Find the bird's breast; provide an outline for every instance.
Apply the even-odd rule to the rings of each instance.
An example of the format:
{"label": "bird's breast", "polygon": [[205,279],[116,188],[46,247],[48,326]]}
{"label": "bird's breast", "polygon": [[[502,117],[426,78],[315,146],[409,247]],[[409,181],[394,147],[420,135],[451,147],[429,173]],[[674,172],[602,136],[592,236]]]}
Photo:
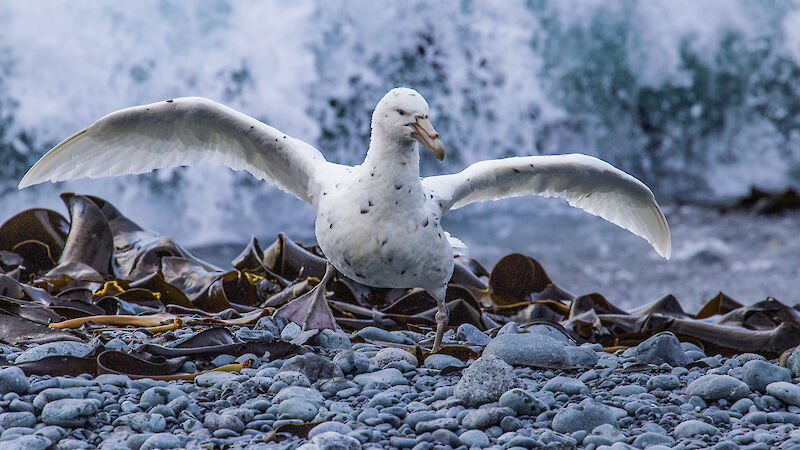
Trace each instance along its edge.
{"label": "bird's breast", "polygon": [[453,266],[453,254],[452,249],[434,214],[419,206],[405,205],[390,199],[391,205],[379,204],[377,199],[368,200],[350,197],[349,201],[320,202],[316,224],[316,232],[318,243],[326,256],[336,268],[347,276],[365,284],[378,287],[406,288],[413,287],[437,287],[446,283],[452,274]]}

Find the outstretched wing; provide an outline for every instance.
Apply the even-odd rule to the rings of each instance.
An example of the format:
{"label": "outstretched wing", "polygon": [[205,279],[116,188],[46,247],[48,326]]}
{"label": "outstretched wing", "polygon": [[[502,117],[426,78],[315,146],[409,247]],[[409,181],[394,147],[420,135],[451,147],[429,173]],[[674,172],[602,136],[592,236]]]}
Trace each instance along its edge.
{"label": "outstretched wing", "polygon": [[293,138],[247,115],[205,98],[187,97],[123,109],[110,114],[57,145],[47,153],[28,171],[19,184],[20,189],[37,183],[87,177],[91,178],[144,173],[160,168],[189,165],[202,161],[207,161],[222,164],[236,170],[246,170],[256,177],[269,182],[311,204],[323,178],[322,171],[338,173],[340,166],[326,162],[321,153],[309,144]]}
{"label": "outstretched wing", "polygon": [[423,186],[427,193],[438,198],[442,205],[442,212],[462,207],[470,203],[533,194],[565,198],[571,205],[603,218],[647,240],[661,256],[670,259],[671,245],[668,226],[665,218],[648,187],[632,176],[599,159],[581,154],[520,157],[478,162],[456,174],[428,177],[423,180]]}

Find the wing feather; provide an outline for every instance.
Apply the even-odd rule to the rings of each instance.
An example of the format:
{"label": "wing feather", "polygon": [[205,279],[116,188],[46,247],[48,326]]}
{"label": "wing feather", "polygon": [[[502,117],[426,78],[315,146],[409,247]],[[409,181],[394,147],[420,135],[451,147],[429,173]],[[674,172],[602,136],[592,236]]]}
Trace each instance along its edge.
{"label": "wing feather", "polygon": [[671,244],[668,224],[650,189],[637,179],[605,162],[590,156],[578,154],[565,155],[518,157],[478,162],[456,174],[429,177],[422,180],[427,193],[434,195],[442,204],[442,213],[471,203],[532,194],[565,198],[571,205],[603,218],[647,240],[661,256],[669,259],[671,255]]}
{"label": "wing feather", "polygon": [[341,172],[341,166],[327,162],[319,151],[305,142],[289,137],[278,130],[242,113],[205,98],[188,97],[123,109],[105,116],[87,128],[66,139],[48,152],[28,171],[19,184],[20,188],[47,181],[54,182],[83,177],[93,178],[144,173],[160,168],[189,165],[203,161],[218,163],[236,170],[246,170],[256,177],[271,183],[311,204],[322,182]]}

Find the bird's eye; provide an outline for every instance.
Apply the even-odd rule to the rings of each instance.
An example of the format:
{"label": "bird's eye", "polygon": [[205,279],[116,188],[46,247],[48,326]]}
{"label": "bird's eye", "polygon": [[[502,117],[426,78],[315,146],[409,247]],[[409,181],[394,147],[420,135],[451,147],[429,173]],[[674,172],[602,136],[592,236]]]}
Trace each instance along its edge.
{"label": "bird's eye", "polygon": [[397,110],[397,111],[401,116],[406,114],[406,112],[404,110],[400,109]]}

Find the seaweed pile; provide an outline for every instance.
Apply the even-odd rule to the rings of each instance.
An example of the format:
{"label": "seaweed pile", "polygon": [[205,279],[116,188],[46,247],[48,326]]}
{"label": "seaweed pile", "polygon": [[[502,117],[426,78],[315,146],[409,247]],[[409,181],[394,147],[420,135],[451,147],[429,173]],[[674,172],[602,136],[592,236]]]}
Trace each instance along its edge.
{"label": "seaweed pile", "polygon": [[[282,234],[264,250],[254,237],[234,261],[230,270],[224,270],[197,258],[173,240],[138,226],[105,200],[96,197],[66,193],[61,196],[69,212],[69,221],[55,210],[27,209],[0,225],[0,343],[21,348],[56,341],[76,341],[92,347],[86,354],[52,356],[15,364],[28,375],[124,374],[131,378],[190,379],[207,370],[237,371],[249,366],[248,360],[213,368],[212,359],[221,354],[237,356],[252,354],[273,359],[304,353],[303,344],[321,331],[309,329],[290,341],[231,332],[249,328],[287,302],[310,290],[322,278],[327,262],[318,248],[300,245]],[[452,329],[467,322],[493,336],[500,327],[512,321],[519,325],[544,324],[557,328],[578,343],[599,343],[609,352],[636,345],[665,330],[713,354],[731,355],[748,352],[774,358],[800,344],[800,310],[771,298],[746,306],[720,292],[693,315],[683,310],[675,297],[668,295],[635,311],[625,312],[597,293],[575,296],[555,284],[536,260],[521,254],[508,254],[489,271],[473,259],[458,259],[446,296]],[[338,274],[329,285],[328,301],[340,329],[351,332],[373,327],[426,334],[435,328],[436,302],[420,289],[373,289]],[[480,355],[480,348],[446,345],[439,351],[466,360]],[[431,352],[424,342],[433,342],[430,338],[408,349],[422,358]],[[191,359],[199,370],[193,374],[181,370]],[[108,344],[122,336],[130,341],[124,346]],[[399,347],[403,344],[369,341],[374,344]],[[190,337],[181,339],[181,331],[191,330]],[[353,342],[366,339],[354,333]]]}

